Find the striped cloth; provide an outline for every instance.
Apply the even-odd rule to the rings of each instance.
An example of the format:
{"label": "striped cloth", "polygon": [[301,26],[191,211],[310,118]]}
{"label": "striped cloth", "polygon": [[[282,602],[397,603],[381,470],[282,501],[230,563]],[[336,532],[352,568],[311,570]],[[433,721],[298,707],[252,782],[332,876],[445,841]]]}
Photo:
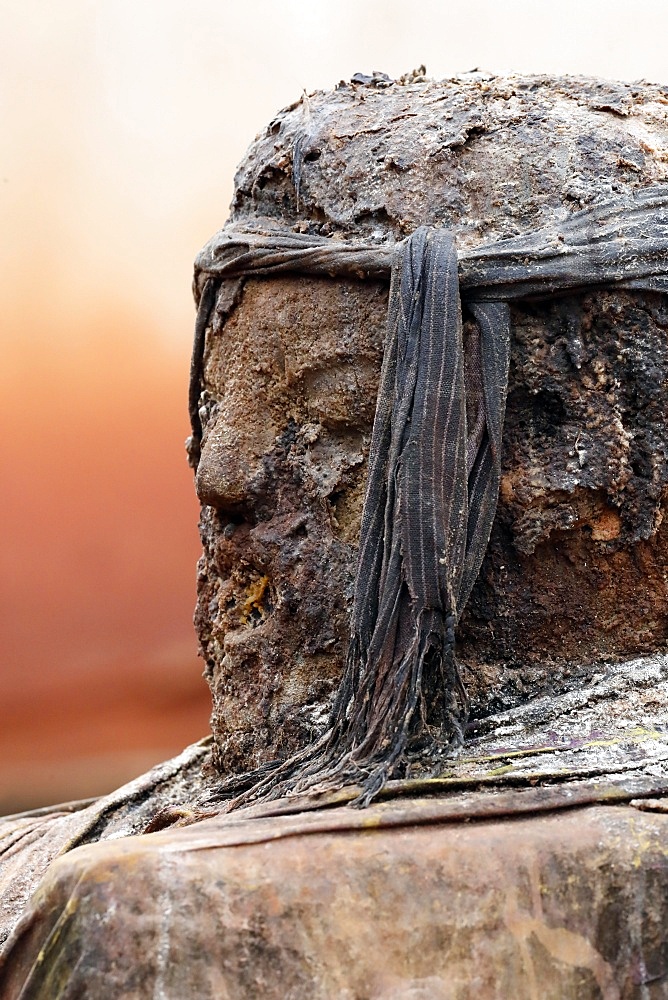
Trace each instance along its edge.
{"label": "striped cloth", "polygon": [[[391,278],[385,351],[370,452],[347,661],[327,731],[319,740],[284,762],[224,780],[216,796],[232,807],[254,800],[357,782],[363,787],[356,804],[367,805],[389,777],[399,775],[407,747],[426,736],[444,746],[460,743],[467,702],[454,657],[454,630],[475,581],[486,550],[497,503],[510,344],[509,300],[609,286],[668,291],[668,185],[661,185],[581,211],[552,226],[457,255],[452,236],[445,230],[422,228],[396,246],[380,246],[281,232],[221,231],[203,250],[196,261],[195,288],[199,303],[190,390],[193,462],[197,462],[201,432],[198,413],[206,332],[214,305],[221,312],[221,284],[287,272]],[[463,344],[461,310],[462,298],[475,319],[477,331]],[[237,296],[228,292],[222,306],[231,309]]]}

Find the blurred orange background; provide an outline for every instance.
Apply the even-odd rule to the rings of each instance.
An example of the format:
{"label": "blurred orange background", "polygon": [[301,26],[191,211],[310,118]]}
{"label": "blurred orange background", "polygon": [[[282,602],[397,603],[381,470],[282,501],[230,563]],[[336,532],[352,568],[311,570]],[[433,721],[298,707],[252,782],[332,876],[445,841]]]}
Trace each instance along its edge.
{"label": "blurred orange background", "polygon": [[198,542],[197,509],[185,456],[187,375],[193,314],[190,295],[191,263],[196,251],[225,220],[236,165],[252,137],[281,107],[309,91],[375,68],[395,76],[424,62],[432,76],[445,77],[477,67],[497,71],[582,73],[627,79],[666,79],[663,1],[567,0],[551,5],[533,0],[426,1],[417,8],[396,0],[248,0],[244,5],[217,0],[58,0],[4,0],[0,38],[0,379],[2,490],[0,497],[1,672],[0,677],[0,812],[104,792],[208,732],[209,703],[191,623]]}

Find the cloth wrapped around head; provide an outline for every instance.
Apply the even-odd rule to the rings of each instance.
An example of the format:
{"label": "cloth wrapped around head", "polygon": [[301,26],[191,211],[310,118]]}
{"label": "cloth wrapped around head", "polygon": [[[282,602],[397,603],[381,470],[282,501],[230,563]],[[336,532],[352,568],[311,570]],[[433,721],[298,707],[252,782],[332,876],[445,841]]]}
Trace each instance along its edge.
{"label": "cloth wrapped around head", "polygon": [[[394,249],[383,368],[372,435],[346,668],[325,736],[287,761],[227,780],[220,794],[242,792],[234,802],[357,781],[364,787],[358,804],[367,804],[388,778],[400,770],[411,740],[419,740],[436,717],[442,747],[463,742],[461,715],[467,700],[454,656],[454,630],[478,574],[487,547],[498,498],[510,344],[510,316],[507,301],[607,286],[658,291],[668,290],[668,188],[657,187],[574,214],[565,224],[479,248],[460,262],[450,233],[422,227]],[[388,249],[280,234],[221,232],[198,257],[196,284],[204,280],[195,340],[190,395],[195,455],[201,432],[198,409],[204,341],[218,282],[250,275],[270,276],[285,272],[378,275],[387,267]],[[468,362],[465,366],[460,297],[463,292],[477,329],[467,342]]]}

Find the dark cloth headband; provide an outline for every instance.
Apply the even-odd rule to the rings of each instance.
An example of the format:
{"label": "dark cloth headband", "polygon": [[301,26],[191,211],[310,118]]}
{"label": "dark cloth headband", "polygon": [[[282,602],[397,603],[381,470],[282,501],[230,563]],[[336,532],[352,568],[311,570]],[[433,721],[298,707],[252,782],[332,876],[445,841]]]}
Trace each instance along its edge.
{"label": "dark cloth headband", "polygon": [[[618,284],[624,287],[664,291],[668,289],[666,254],[668,247],[668,184],[638,190],[635,194],[573,213],[564,220],[523,235],[494,242],[457,254],[460,290],[465,300],[510,300],[602,284]],[[281,231],[238,231],[232,226],[217,233],[195,259],[195,278],[198,288],[207,277],[224,278],[292,272],[340,277],[389,279],[394,253],[400,244],[369,244]]]}
{"label": "dark cloth headband", "polygon": [[[357,803],[364,806],[399,768],[410,743],[424,737],[429,716],[440,718],[440,732],[430,734],[443,747],[461,742],[466,699],[454,656],[454,630],[479,571],[486,550],[497,505],[510,344],[509,301],[607,287],[668,292],[668,187],[654,187],[575,213],[559,224],[458,254],[448,231],[423,227],[395,246],[354,243],[290,233],[221,231],[205,247],[196,260],[195,289],[199,304],[191,377],[192,456],[197,460],[201,435],[199,412],[205,337],[222,282],[287,273],[391,280],[384,359],[372,436],[347,661],[327,731],[318,741],[281,763],[223,781],[218,794],[235,804],[316,788],[329,788],[356,781],[363,787]],[[461,301],[474,317],[477,331],[463,344]]]}

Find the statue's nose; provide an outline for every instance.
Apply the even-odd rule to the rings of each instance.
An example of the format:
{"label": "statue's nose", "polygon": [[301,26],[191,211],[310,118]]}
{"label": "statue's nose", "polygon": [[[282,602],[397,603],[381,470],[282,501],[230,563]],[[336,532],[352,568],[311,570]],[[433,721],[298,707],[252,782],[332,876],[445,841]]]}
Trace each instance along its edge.
{"label": "statue's nose", "polygon": [[223,414],[219,414],[208,428],[203,441],[200,459],[195,479],[196,491],[201,503],[218,509],[236,512],[254,506],[255,498],[265,477],[262,456],[270,441],[259,440],[266,437],[266,433],[258,433],[256,421],[252,420],[241,421],[231,420]]}

